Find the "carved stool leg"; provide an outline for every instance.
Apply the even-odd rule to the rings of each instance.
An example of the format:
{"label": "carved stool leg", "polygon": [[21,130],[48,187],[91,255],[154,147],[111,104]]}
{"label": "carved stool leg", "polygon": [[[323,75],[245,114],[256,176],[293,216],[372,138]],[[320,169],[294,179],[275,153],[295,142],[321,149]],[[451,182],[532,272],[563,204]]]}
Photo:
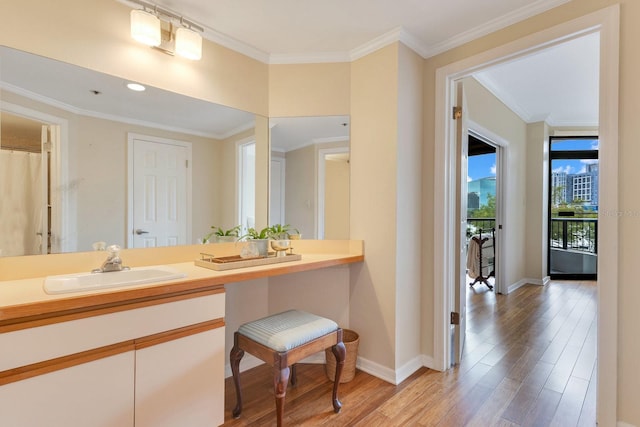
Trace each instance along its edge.
{"label": "carved stool leg", "polygon": [[277,424],[278,427],[282,426],[283,417],[284,413],[284,408],[287,385],[289,380],[290,368],[287,366],[281,369],[278,368],[278,363],[274,367],[274,386],[276,406]]}
{"label": "carved stool leg", "polygon": [[337,396],[338,387],[339,385],[346,356],[346,348],[343,342],[341,341],[332,347],[332,353],[334,354],[336,361],[336,370],[334,379],[334,383],[332,397],[332,401],[335,414],[336,413],[340,412],[342,405]]}
{"label": "carved stool leg", "polygon": [[234,335],[234,345],[230,353],[230,363],[235,387],[236,391],[236,405],[232,413],[234,418],[238,418],[240,416],[242,409],[242,397],[240,383],[240,378],[239,365],[241,360],[245,353],[242,349],[238,347],[237,342],[237,331]]}

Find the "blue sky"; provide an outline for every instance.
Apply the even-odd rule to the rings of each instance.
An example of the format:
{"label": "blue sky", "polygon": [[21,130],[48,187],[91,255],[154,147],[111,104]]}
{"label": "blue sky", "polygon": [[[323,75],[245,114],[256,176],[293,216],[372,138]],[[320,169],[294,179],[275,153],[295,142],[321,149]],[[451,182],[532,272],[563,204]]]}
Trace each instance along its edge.
{"label": "blue sky", "polygon": [[496,153],[489,153],[491,154],[486,154],[469,157],[468,166],[468,181],[475,180],[496,175]]}
{"label": "blue sky", "polygon": [[[496,175],[496,157],[495,153],[486,154],[469,157],[468,168],[468,181],[475,180]],[[553,145],[553,149],[564,150],[586,150],[598,148],[598,140],[579,139],[577,140],[556,140]],[[563,171],[572,174],[584,172],[586,168],[586,164],[598,162],[595,160],[554,160],[552,165],[553,171]]]}

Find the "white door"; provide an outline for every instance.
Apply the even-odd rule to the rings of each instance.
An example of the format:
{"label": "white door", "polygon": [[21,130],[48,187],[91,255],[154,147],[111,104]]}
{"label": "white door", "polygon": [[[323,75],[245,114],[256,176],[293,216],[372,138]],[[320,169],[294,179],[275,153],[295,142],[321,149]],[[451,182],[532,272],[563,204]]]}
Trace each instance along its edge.
{"label": "white door", "polygon": [[279,158],[272,158],[270,171],[269,214],[269,225],[280,224],[285,224],[285,159]]}
{"label": "white door", "polygon": [[462,109],[455,115],[456,119],[455,132],[457,166],[459,183],[457,187],[457,216],[460,221],[459,226],[456,231],[456,248],[457,252],[456,263],[457,279],[453,311],[459,315],[457,325],[451,324],[453,336],[452,360],[455,364],[459,364],[461,359],[465,341],[466,321],[466,294],[467,290],[466,269],[466,240],[467,218],[467,188],[468,166],[468,138],[466,102],[462,82],[457,82],[456,87],[456,106]]}
{"label": "white door", "polygon": [[189,147],[178,143],[174,144],[167,141],[151,140],[132,137],[130,147],[130,188],[131,193],[130,202],[130,221],[128,247],[153,247],[182,245],[188,243],[189,213],[188,203],[190,199],[189,194],[190,158]]}
{"label": "white door", "polygon": [[249,228],[254,228],[256,212],[255,208],[256,200],[256,145],[254,140],[250,142],[239,144],[237,148],[238,180],[238,212],[239,216],[238,220],[241,227],[241,235],[246,234]]}

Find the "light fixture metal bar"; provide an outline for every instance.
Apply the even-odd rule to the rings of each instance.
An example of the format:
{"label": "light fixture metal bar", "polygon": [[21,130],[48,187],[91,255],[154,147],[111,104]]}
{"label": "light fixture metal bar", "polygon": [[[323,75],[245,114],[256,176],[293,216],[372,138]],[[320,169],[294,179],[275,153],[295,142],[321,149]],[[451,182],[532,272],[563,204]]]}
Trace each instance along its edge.
{"label": "light fixture metal bar", "polygon": [[204,32],[204,28],[189,19],[188,19],[181,15],[175,13],[171,11],[154,4],[140,0],[127,0],[128,2],[137,4],[141,6],[146,10],[154,13],[160,15],[177,20],[181,25],[187,28],[201,32]]}

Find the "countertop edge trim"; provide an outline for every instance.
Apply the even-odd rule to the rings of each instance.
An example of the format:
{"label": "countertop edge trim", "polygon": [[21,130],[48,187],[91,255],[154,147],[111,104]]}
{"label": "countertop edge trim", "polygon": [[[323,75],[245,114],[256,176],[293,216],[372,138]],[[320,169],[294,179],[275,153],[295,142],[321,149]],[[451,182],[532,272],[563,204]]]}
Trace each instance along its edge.
{"label": "countertop edge trim", "polygon": [[[16,307],[15,313],[5,309],[5,318],[0,323],[0,333],[4,333],[96,316],[135,309],[226,292],[223,284],[218,284],[211,286],[187,290],[170,292],[163,294],[146,295],[142,293],[124,300],[108,298],[100,298],[111,294],[92,295],[89,301],[83,300],[85,304],[70,304],[65,300],[56,300],[32,304],[27,307]],[[74,302],[80,302],[74,298]],[[64,301],[64,304],[57,304]]]}
{"label": "countertop edge trim", "polygon": [[119,354],[130,351],[142,349],[210,330],[226,326],[223,318],[215,319],[143,337],[125,341],[85,351],[15,368],[0,372],[0,386],[57,371]]}

